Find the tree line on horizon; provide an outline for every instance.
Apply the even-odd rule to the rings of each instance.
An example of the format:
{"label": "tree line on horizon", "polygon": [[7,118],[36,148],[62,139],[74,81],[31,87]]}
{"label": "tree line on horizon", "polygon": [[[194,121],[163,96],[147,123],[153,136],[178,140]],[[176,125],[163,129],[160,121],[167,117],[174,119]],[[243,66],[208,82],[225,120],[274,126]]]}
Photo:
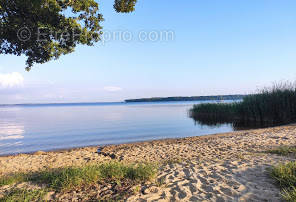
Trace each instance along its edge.
{"label": "tree line on horizon", "polygon": [[206,96],[185,96],[167,97],[158,97],[148,98],[132,99],[128,99],[124,101],[126,102],[152,102],[171,101],[205,101],[214,100],[218,101],[229,100],[239,100],[243,99],[246,95],[239,94],[237,95],[224,95]]}

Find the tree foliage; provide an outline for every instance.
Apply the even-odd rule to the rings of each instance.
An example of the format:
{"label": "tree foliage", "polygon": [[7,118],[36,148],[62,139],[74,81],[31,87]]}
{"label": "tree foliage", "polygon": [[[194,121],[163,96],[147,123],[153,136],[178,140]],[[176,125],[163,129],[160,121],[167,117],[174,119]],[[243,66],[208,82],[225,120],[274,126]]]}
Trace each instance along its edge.
{"label": "tree foliage", "polygon": [[137,1],[138,0],[115,0],[114,7],[114,9],[118,12],[126,13],[133,12],[135,9],[134,10],[135,6],[135,5]]}
{"label": "tree foliage", "polygon": [[[94,0],[0,0],[0,54],[11,54],[19,56],[24,54],[27,58],[27,71],[36,63],[42,64],[54,59],[58,59],[62,55],[68,54],[74,51],[76,46],[79,44],[90,46],[99,41],[102,33],[102,28],[100,24],[104,20],[102,15],[99,11],[99,4]],[[137,0],[115,0],[114,9],[118,12],[127,13],[133,11]]]}

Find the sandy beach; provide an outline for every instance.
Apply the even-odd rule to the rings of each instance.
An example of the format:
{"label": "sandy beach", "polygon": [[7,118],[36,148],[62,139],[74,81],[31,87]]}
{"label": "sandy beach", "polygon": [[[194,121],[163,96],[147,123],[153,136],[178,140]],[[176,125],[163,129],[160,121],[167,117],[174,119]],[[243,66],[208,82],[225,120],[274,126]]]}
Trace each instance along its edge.
{"label": "sandy beach", "polygon": [[[268,168],[279,163],[296,159],[293,157],[281,156],[273,154],[265,153],[266,150],[280,146],[296,146],[296,125],[286,126],[262,129],[239,131],[230,133],[178,139],[171,139],[129,144],[113,145],[102,148],[101,153],[97,152],[98,147],[92,147],[50,152],[37,152],[33,154],[23,154],[12,156],[0,157],[0,175],[7,175],[19,172],[31,172],[43,170],[47,168],[55,168],[97,163],[116,160],[129,163],[140,162],[154,162],[161,165],[155,181],[140,185],[140,190],[125,200],[130,201],[281,201],[280,191],[268,174]],[[64,194],[50,193],[48,200],[56,199],[63,201],[87,201],[87,194],[94,193],[101,194],[107,189],[95,189],[87,193],[82,190]],[[2,186],[0,190],[0,197],[3,193],[12,186]],[[23,184],[12,185],[16,187],[34,186]]]}

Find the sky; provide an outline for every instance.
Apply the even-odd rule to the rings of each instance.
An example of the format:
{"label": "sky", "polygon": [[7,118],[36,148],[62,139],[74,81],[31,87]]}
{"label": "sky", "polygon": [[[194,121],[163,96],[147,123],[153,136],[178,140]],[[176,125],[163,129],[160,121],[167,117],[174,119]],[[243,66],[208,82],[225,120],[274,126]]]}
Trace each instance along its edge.
{"label": "sky", "polygon": [[102,23],[104,30],[103,40],[92,47],[84,46],[78,46],[75,52],[62,57],[58,60],[40,65],[35,65],[30,72],[25,72],[25,62],[26,58],[22,56],[0,55],[0,104],[31,103],[68,102],[107,102],[120,101],[131,98],[152,97],[239,94],[254,93],[257,89],[270,85],[274,82],[296,80],[296,0],[190,0],[184,1],[160,0],[139,0],[134,13],[128,14],[119,14],[113,11],[113,0],[99,0],[100,10],[106,20]]}

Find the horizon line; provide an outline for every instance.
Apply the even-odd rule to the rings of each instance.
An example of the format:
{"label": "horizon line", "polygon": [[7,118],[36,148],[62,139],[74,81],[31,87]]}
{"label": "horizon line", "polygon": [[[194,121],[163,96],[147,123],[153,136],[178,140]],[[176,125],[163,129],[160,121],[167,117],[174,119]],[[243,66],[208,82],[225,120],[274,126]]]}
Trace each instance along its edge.
{"label": "horizon line", "polygon": [[[234,96],[241,95],[239,96],[248,95],[246,94],[228,94],[226,95],[211,95],[193,96],[176,96],[162,97],[158,97],[140,98],[133,98],[127,99],[120,101],[108,101],[104,102],[98,101],[93,101],[75,102],[47,102],[41,103],[43,102],[39,102],[33,103],[35,102],[25,103],[14,103],[10,104],[6,103],[4,104],[0,104],[1,107],[6,106],[12,106],[37,105],[71,105],[92,104],[106,104],[125,103],[129,103],[126,101],[134,100],[151,99],[155,99],[174,98],[188,98],[199,97],[224,96]],[[187,101],[191,101],[189,100],[188,100]],[[187,100],[183,100],[185,101]]]}

